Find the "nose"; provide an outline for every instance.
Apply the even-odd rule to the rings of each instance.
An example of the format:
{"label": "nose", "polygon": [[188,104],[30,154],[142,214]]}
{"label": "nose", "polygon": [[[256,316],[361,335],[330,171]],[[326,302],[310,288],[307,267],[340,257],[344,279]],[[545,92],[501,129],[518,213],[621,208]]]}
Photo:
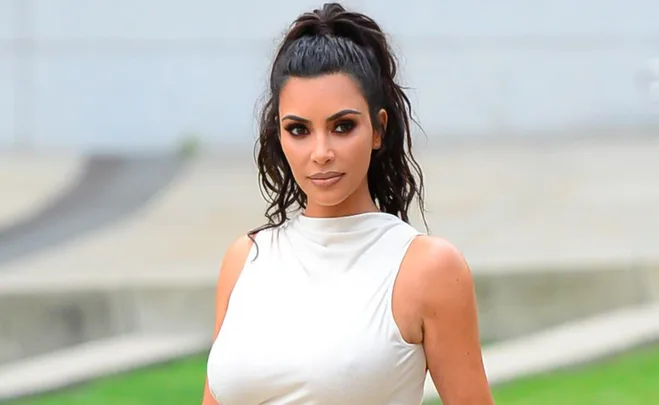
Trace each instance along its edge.
{"label": "nose", "polygon": [[334,159],[334,152],[328,135],[320,133],[316,136],[314,140],[314,144],[311,158],[315,162],[321,165],[330,162]]}

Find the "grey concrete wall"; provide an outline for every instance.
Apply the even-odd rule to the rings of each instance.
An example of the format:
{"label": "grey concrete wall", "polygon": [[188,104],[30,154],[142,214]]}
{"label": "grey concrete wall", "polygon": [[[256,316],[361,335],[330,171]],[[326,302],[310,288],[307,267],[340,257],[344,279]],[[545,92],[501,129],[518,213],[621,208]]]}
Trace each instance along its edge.
{"label": "grey concrete wall", "polygon": [[[18,359],[91,340],[129,333],[178,333],[207,332],[211,336],[214,323],[214,285],[210,282],[206,284],[166,285],[114,288],[100,286],[86,291],[64,291],[32,294],[24,293],[13,295],[6,293],[0,296],[0,364]],[[659,300],[659,266],[638,266],[629,269],[615,268],[577,271],[549,269],[545,271],[490,272],[476,276],[476,284],[482,341],[497,341],[517,337],[553,326],[618,309]]]}
{"label": "grey concrete wall", "polygon": [[533,272],[479,275],[476,279],[476,288],[478,300],[482,339],[486,341],[498,341],[521,336],[564,323],[597,315],[613,310],[641,304],[659,299],[647,286],[658,287],[657,280],[649,280],[659,274],[659,269],[640,268],[631,270],[610,268],[596,271],[586,271],[552,270]]}
{"label": "grey concrete wall", "polygon": [[130,333],[167,333],[205,331],[211,336],[214,323],[214,287],[174,287],[111,290],[110,289],[55,293],[51,294],[24,294],[13,296],[0,296],[0,364],[94,340]]}
{"label": "grey concrete wall", "polygon": [[[105,337],[122,332],[125,327],[115,313],[112,304],[107,295],[102,295],[92,291],[74,294],[32,295],[22,296],[0,297],[0,363],[12,361],[33,355],[45,353],[65,347]],[[126,312],[118,315],[125,316]]]}
{"label": "grey concrete wall", "polygon": [[[307,0],[268,1],[250,0],[236,2],[205,0],[119,0],[0,0],[0,148],[24,142],[44,148],[65,147],[80,149],[170,148],[182,132],[199,132],[208,142],[225,147],[251,143],[254,137],[254,105],[264,88],[267,65],[279,35],[294,16],[323,2]],[[594,128],[614,129],[623,126],[657,126],[659,106],[652,104],[642,75],[650,59],[659,55],[659,3],[653,0],[606,0],[534,2],[507,0],[494,2],[417,0],[349,0],[345,3],[374,16],[390,34],[402,60],[404,82],[412,87],[410,94],[422,124],[430,136],[488,136],[574,133]]]}

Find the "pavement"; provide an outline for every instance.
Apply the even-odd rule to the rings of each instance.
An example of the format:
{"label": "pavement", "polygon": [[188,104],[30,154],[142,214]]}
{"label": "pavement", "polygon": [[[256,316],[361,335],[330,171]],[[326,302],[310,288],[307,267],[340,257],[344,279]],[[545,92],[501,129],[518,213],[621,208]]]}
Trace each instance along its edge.
{"label": "pavement", "polygon": [[464,147],[436,152],[424,156],[428,185],[428,220],[434,233],[446,237],[460,247],[477,271],[497,270],[501,268],[563,268],[589,263],[656,262],[659,257],[659,177],[659,137],[570,141],[561,140],[545,143],[523,143]]}
{"label": "pavement", "polygon": [[73,154],[44,154],[38,156],[4,152],[0,154],[0,233],[5,229],[25,219],[35,215],[51,201],[67,191],[76,181],[82,171],[84,160],[81,156]]}
{"label": "pavement", "polygon": [[[155,278],[170,270],[177,272],[184,267],[191,276],[201,271],[209,277],[215,277],[223,251],[231,241],[246,230],[259,224],[261,202],[252,196],[258,196],[258,189],[255,182],[247,182],[242,178],[233,174],[218,160],[210,158],[188,164],[179,173],[157,197],[148,201],[139,212],[87,233],[84,237],[70,239],[51,248],[40,250],[20,259],[0,264],[0,283],[6,277],[23,276],[27,277],[70,276],[103,277],[110,273],[127,277],[150,275]],[[243,195],[245,199],[234,198],[236,193]]]}
{"label": "pavement", "polygon": [[[136,212],[170,182],[179,169],[180,161],[175,157],[164,156],[131,158],[114,156],[93,155],[85,159],[84,163],[77,168],[75,180],[65,181],[74,177],[68,172],[59,172],[55,183],[59,192],[39,193],[40,201],[38,210],[32,209],[30,216],[23,212],[8,225],[0,229],[0,265],[26,257],[41,250],[58,246],[72,239],[80,239],[90,232],[104,227]],[[11,177],[16,181],[15,189],[21,189],[20,172],[14,167]],[[28,168],[47,166],[38,158],[33,158],[30,164],[26,164]],[[15,190],[12,186],[6,189],[2,187],[2,195],[7,195],[10,201]],[[25,172],[30,173],[36,171],[32,169]]]}

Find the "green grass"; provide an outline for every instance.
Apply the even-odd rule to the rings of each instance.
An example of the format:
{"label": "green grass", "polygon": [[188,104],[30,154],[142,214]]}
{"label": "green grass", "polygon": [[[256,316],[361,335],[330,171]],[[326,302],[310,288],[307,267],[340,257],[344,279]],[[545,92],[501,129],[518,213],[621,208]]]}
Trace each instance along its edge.
{"label": "green grass", "polygon": [[573,405],[581,404],[604,405],[614,404],[625,405],[647,405],[659,402],[659,346],[640,349],[600,363],[519,381],[499,387],[496,392],[496,398],[501,404],[514,405],[528,404],[541,405],[550,404]]}
{"label": "green grass", "polygon": [[[518,381],[498,387],[494,391],[497,405],[585,405],[647,405],[658,402],[659,394],[659,346],[638,350],[600,363]],[[67,390],[36,398],[30,398],[13,402],[7,405],[142,405],[199,404],[205,376],[205,354],[172,363],[107,378]]]}
{"label": "green grass", "polygon": [[[495,388],[494,394],[497,405],[585,405],[647,405],[659,403],[659,346],[644,348],[597,363],[515,381]],[[427,405],[438,404],[440,402],[432,402]]]}
{"label": "green grass", "polygon": [[174,362],[101,379],[83,385],[40,397],[28,398],[12,402],[6,405],[161,405],[200,404],[205,381],[205,369],[206,355],[199,355]]}

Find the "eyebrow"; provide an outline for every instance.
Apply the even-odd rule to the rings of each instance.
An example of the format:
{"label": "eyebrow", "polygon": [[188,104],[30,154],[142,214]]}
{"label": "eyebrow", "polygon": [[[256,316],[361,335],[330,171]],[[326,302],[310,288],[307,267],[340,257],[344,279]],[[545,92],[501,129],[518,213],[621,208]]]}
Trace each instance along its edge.
{"label": "eyebrow", "polygon": [[[361,115],[361,111],[350,109],[344,109],[328,117],[326,121],[330,122],[348,114],[354,114]],[[290,115],[283,116],[282,121],[287,120],[292,120],[301,122],[309,124],[310,120],[297,116],[288,114]]]}

